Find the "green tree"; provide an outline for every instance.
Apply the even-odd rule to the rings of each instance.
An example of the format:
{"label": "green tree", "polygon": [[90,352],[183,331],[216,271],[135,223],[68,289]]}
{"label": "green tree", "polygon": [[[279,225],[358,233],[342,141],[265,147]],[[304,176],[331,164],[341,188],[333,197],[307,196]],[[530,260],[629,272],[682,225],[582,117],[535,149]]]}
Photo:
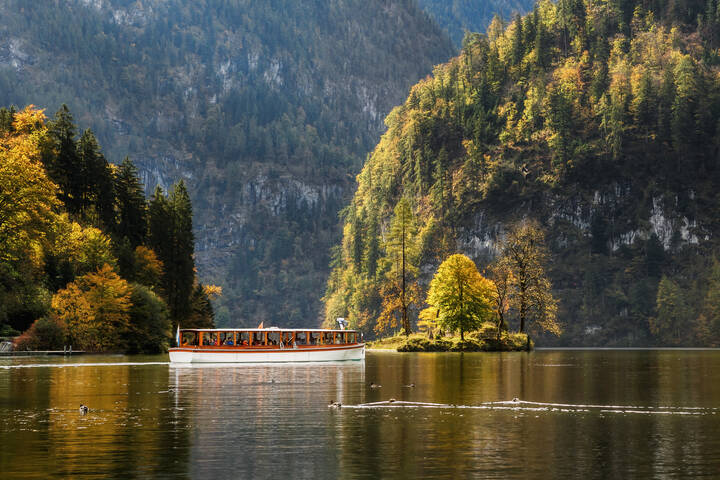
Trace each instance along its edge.
{"label": "green tree", "polygon": [[716,346],[720,345],[720,261],[714,259],[706,281],[706,290],[700,312],[698,323],[707,326],[709,337],[706,341],[700,343],[705,345]]}
{"label": "green tree", "polygon": [[78,214],[81,210],[83,175],[76,143],[76,126],[67,105],[63,104],[61,108],[56,112],[53,121],[49,122],[49,132],[54,144],[54,155],[50,156],[46,162],[48,174],[60,188],[58,196],[71,214]]}
{"label": "green tree", "polygon": [[192,229],[192,208],[188,193],[182,180],[171,191],[166,198],[159,186],[150,200],[149,209],[149,243],[163,266],[162,287],[169,309],[173,326],[183,322],[191,313],[191,295],[193,291],[195,280],[194,249],[194,237]]}
{"label": "green tree", "polygon": [[474,262],[464,255],[454,254],[449,257],[441,264],[431,282],[426,302],[438,312],[438,322],[442,328],[460,332],[461,340],[464,340],[464,332],[476,329],[484,322],[494,320],[496,316],[496,289],[493,282],[483,277],[478,271]]}
{"label": "green tree", "polygon": [[118,238],[128,238],[132,250],[145,242],[148,228],[147,221],[147,204],[142,183],[140,181],[137,168],[129,158],[125,157],[114,176],[114,185],[117,207],[117,215],[118,219],[116,231]]}
{"label": "green tree", "polygon": [[688,338],[691,331],[691,310],[687,303],[685,294],[677,283],[668,277],[663,276],[658,287],[656,302],[657,315],[649,321],[651,331],[663,346],[679,346]]}
{"label": "green tree", "polygon": [[100,151],[100,147],[92,131],[88,129],[83,132],[77,144],[78,155],[81,167],[81,172],[82,177],[78,193],[80,197],[80,212],[85,220],[90,222],[97,226],[101,227],[106,231],[112,231],[115,227],[115,202],[112,170],[104,156]]}
{"label": "green tree", "polygon": [[129,310],[130,331],[128,336],[127,353],[144,353],[149,354],[166,352],[172,335],[168,310],[165,302],[146,286],[134,283],[130,285],[131,293],[130,300],[132,305]]}

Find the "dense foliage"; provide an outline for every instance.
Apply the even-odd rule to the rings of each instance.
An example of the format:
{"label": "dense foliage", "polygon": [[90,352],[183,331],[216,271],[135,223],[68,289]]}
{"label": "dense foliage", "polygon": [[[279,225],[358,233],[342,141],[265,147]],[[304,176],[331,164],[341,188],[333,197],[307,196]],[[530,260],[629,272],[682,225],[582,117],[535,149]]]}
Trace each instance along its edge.
{"label": "dense foliage", "polygon": [[[346,226],[341,247],[337,249],[326,298],[326,319],[342,316],[361,327],[379,317],[383,274],[365,259],[387,232],[394,205],[402,198],[410,198],[418,221],[421,285],[428,285],[430,272],[448,255],[461,250],[485,267],[496,256],[509,224],[527,218],[535,219],[546,234],[551,260],[548,274],[559,302],[558,320],[565,332],[559,341],[566,344],[613,345],[714,345],[720,342],[720,319],[712,303],[717,296],[718,210],[720,203],[719,126],[720,102],[717,3],[664,2],[608,2],[561,0],[557,4],[541,0],[530,14],[507,23],[495,19],[485,35],[467,35],[462,53],[411,89],[408,100],[386,118],[388,129],[358,177],[358,192],[343,216]],[[517,326],[517,315],[508,322]]]}
{"label": "dense foliage", "polygon": [[198,269],[202,278],[226,286],[218,311],[218,323],[255,326],[262,320],[290,326],[308,325],[318,322],[321,294],[329,267],[329,249],[340,237],[337,212],[351,196],[353,178],[384,129],[382,118],[403,98],[408,87],[456,52],[452,42],[412,0],[326,1],[175,0],[144,2],[121,0],[71,0],[59,2],[28,2],[24,0],[1,0],[0,5],[0,104],[38,104],[56,106],[65,101],[85,124],[91,124],[108,157],[118,162],[126,153],[134,159],[150,194],[158,183],[165,191],[178,179],[185,178],[195,212]]}
{"label": "dense foliage", "polygon": [[[18,342],[20,348],[61,348],[66,344],[84,350],[152,352],[168,347],[171,325],[212,326],[213,320],[207,289],[198,284],[194,270],[191,204],[182,182],[172,189],[168,199],[159,190],[148,203],[134,165],[127,158],[120,167],[111,166],[105,159],[92,132],[86,129],[77,140],[73,117],[64,105],[48,123],[42,111],[30,106],[21,111],[0,109],[0,282],[0,330],[27,331]],[[160,209],[162,224],[155,216]]]}

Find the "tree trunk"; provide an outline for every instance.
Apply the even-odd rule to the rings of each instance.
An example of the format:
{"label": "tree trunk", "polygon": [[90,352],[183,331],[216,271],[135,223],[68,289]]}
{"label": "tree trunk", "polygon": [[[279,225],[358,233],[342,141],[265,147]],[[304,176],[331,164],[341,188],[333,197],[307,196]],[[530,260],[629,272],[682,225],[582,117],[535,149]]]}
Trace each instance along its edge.
{"label": "tree trunk", "polygon": [[406,290],[405,251],[406,246],[405,231],[405,223],[403,220],[402,229],[402,274],[402,323],[405,336],[409,336],[410,330],[409,321],[407,315]]}

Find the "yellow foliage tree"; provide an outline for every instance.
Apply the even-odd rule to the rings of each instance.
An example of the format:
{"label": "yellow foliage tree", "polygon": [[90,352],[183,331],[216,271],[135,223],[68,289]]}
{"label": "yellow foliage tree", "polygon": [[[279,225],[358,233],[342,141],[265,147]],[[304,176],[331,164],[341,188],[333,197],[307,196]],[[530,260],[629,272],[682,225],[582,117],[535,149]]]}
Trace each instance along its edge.
{"label": "yellow foliage tree", "polygon": [[80,277],[56,294],[52,300],[52,307],[55,315],[67,325],[70,339],[76,348],[92,351],[125,351],[125,335],[130,331],[130,319],[129,312],[132,305],[130,300],[131,290],[127,282],[116,274],[109,265],[106,264],[95,272]]}
{"label": "yellow foliage tree", "polygon": [[56,197],[57,186],[48,178],[40,161],[41,151],[47,140],[47,129],[44,124],[45,117],[42,111],[31,105],[15,115],[12,133],[4,135],[0,140],[0,260],[11,261],[21,259],[40,258],[40,246],[49,226],[57,218],[53,210],[58,204]]}
{"label": "yellow foliage tree", "polygon": [[461,340],[464,340],[464,332],[478,328],[483,322],[493,320],[495,315],[496,289],[494,283],[481,275],[478,271],[474,262],[463,254],[456,254],[450,256],[441,264],[431,282],[427,299],[427,303],[438,312],[437,316],[439,325],[451,331],[460,331]]}
{"label": "yellow foliage tree", "polygon": [[163,272],[163,263],[158,258],[154,250],[141,245],[134,250],[135,280],[141,284],[153,288],[159,285]]}

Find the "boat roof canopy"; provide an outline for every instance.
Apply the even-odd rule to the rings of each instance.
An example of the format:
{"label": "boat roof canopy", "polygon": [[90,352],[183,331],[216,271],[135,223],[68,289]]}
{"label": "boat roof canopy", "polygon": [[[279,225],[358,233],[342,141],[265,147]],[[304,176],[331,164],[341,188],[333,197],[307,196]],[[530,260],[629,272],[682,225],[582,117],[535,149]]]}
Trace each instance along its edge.
{"label": "boat roof canopy", "polygon": [[348,329],[344,330],[340,329],[328,329],[306,328],[287,328],[271,327],[269,328],[215,328],[217,329],[180,328],[181,332],[189,331],[198,332],[231,332],[235,331],[237,332],[242,331],[265,332],[343,332],[357,332],[357,330]]}

